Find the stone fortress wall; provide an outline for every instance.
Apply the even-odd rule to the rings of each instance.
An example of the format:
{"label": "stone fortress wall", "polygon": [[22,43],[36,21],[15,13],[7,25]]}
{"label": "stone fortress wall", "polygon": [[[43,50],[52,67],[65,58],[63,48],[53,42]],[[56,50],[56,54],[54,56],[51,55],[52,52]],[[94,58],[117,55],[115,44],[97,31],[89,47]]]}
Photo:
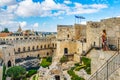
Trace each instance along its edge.
{"label": "stone fortress wall", "polygon": [[22,36],[19,37],[19,36],[14,37],[16,36],[12,37],[9,37],[5,39],[1,39],[2,43],[3,41],[7,43],[5,45],[0,45],[1,46],[2,46],[0,52],[1,50],[1,54],[0,55],[2,55],[1,57],[4,61],[5,65],[9,66],[8,65],[8,62],[10,62],[12,66],[15,65],[16,65],[15,60],[20,58],[33,57],[43,57],[52,56],[55,51],[57,45],[56,42],[56,37],[46,37],[32,36],[26,37],[26,38]]}
{"label": "stone fortress wall", "polygon": [[105,29],[107,33],[107,42],[108,40],[107,44],[115,45],[117,47],[118,36],[119,38],[120,36],[120,18],[111,18],[107,19],[104,19],[99,22],[95,22],[89,21],[86,25],[76,24],[72,25],[74,26],[68,25],[58,25],[57,28],[57,33],[58,31],[57,37],[58,41],[57,39],[57,52],[56,52],[59,56],[68,55],[68,56],[72,54],[74,55],[74,61],[80,62],[78,61],[80,61],[80,57],[82,53],[86,53],[90,48],[94,46],[95,47],[102,47],[102,40],[101,35],[102,37],[102,31]]}

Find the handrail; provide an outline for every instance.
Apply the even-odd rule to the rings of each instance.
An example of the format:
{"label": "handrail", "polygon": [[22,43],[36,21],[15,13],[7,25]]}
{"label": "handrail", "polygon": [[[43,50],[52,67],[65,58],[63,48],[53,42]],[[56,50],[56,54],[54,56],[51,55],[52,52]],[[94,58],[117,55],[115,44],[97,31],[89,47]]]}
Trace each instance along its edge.
{"label": "handrail", "polygon": [[[118,51],[107,60],[97,71],[93,74],[92,75],[88,80],[104,80],[107,79],[108,80],[108,77],[115,71],[120,67],[120,57],[119,48]],[[119,39],[118,42],[118,49],[119,47],[120,43],[119,45]],[[114,65],[113,66],[113,64],[114,64]],[[101,78],[102,78],[103,79],[101,79]]]}
{"label": "handrail", "polygon": [[97,71],[93,74],[92,75],[88,80],[92,80],[90,79],[97,73],[102,70],[111,59],[115,57],[117,52],[109,58]]}

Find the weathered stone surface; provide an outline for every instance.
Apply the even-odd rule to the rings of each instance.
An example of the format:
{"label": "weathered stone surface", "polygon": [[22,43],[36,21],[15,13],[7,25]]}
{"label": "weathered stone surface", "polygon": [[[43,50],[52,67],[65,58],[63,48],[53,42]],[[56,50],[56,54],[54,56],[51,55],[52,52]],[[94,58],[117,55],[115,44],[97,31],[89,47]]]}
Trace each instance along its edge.
{"label": "weathered stone surface", "polygon": [[3,68],[4,67],[0,66],[0,80],[2,80]]}

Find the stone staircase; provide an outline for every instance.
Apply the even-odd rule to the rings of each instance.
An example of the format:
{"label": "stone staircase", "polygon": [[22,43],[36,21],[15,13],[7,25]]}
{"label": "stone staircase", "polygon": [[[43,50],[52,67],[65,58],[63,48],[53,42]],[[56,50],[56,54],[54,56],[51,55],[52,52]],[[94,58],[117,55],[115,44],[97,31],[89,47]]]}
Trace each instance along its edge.
{"label": "stone staircase", "polygon": [[[92,76],[87,80],[118,80],[115,78],[116,79],[111,79],[111,75],[113,77],[114,76],[113,73],[114,75],[116,71],[118,71],[118,75],[120,79],[119,71],[120,73],[120,50],[118,50],[115,54],[108,59],[94,74],[90,75]],[[118,41],[118,49],[120,49],[119,45],[120,45],[119,39]],[[98,64],[99,64],[99,63],[98,62]]]}

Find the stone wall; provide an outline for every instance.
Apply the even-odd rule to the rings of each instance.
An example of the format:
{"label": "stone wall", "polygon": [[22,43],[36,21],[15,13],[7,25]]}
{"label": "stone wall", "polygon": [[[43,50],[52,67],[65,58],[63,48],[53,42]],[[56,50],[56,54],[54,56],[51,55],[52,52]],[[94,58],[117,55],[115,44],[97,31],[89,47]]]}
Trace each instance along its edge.
{"label": "stone wall", "polygon": [[65,40],[63,41],[58,41],[57,44],[57,54],[60,55],[64,55],[64,49],[67,48],[68,50],[68,54],[72,54],[76,53],[77,49],[76,51],[77,47],[77,45],[75,41]]}
{"label": "stone wall", "polygon": [[74,30],[72,25],[58,25],[57,28],[57,39],[74,39]]}
{"label": "stone wall", "polygon": [[82,38],[86,38],[86,25],[76,24],[74,25],[75,33],[75,40],[80,40]]}
{"label": "stone wall", "polygon": [[43,57],[52,56],[53,54],[54,53],[55,53],[57,45],[56,42],[56,38],[43,38],[39,39],[28,39],[24,40],[26,39],[20,40],[12,40],[8,42],[12,44],[1,45],[1,49],[0,51],[2,56],[1,56],[4,61],[5,65],[8,66],[8,62],[11,62],[11,66],[14,66],[15,64],[15,59],[21,58],[32,57]]}
{"label": "stone wall", "polygon": [[3,67],[1,65],[0,67],[0,80],[2,80],[3,71]]}

